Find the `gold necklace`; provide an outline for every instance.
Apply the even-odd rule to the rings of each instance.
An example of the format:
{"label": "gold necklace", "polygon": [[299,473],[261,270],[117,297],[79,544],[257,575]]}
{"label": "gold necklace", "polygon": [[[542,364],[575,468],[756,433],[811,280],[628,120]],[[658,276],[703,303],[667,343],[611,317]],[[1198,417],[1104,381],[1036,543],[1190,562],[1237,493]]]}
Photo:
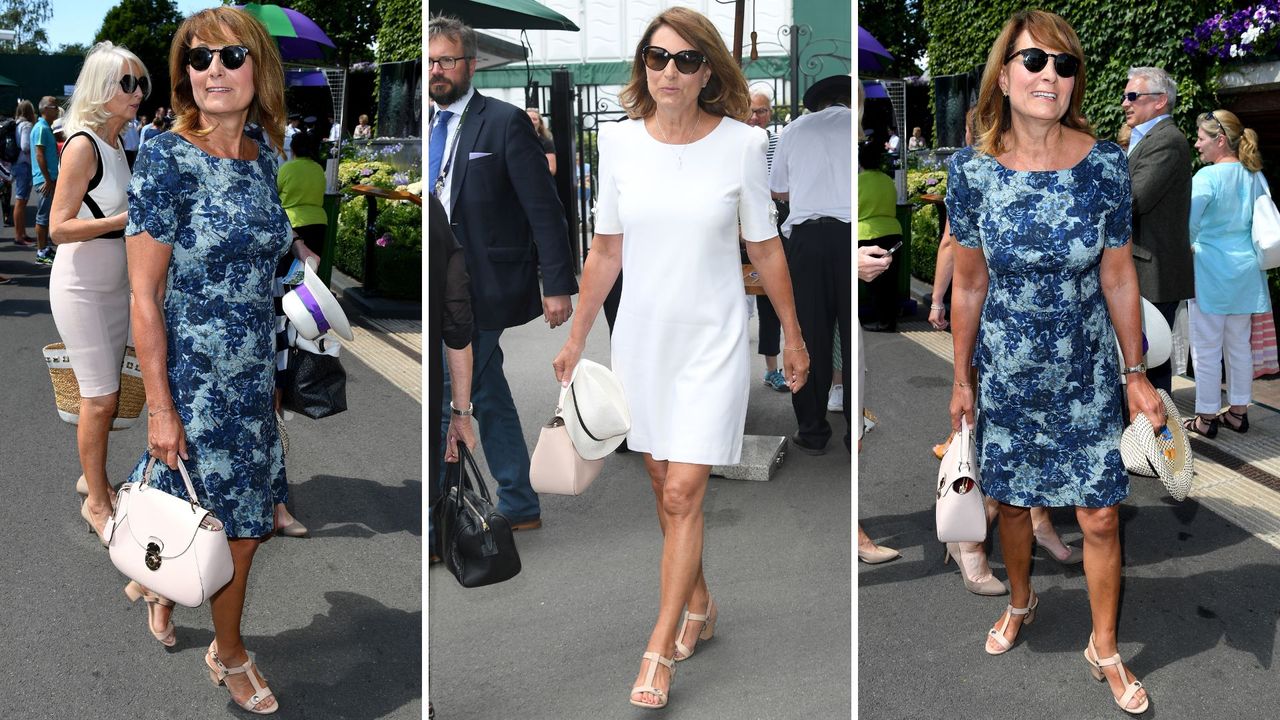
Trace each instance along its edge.
{"label": "gold necklace", "polygon": [[655,125],[662,137],[663,142],[670,147],[677,160],[677,169],[682,170],[682,158],[685,151],[697,132],[701,119],[700,114],[696,120],[692,131],[684,143],[679,145],[680,151],[676,152],[677,145],[670,143],[667,135],[656,115],[654,117]]}

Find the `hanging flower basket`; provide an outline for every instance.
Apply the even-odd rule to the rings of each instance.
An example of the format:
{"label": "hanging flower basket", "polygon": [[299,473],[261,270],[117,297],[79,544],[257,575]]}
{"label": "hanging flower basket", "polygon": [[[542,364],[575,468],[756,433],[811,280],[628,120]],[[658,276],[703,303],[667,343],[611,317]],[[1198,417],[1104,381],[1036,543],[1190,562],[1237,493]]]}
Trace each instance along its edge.
{"label": "hanging flower basket", "polygon": [[1191,36],[1183,39],[1183,50],[1189,54],[1201,54],[1220,59],[1230,59],[1266,55],[1274,50],[1280,37],[1280,0],[1265,0],[1230,14],[1218,13],[1197,25]]}

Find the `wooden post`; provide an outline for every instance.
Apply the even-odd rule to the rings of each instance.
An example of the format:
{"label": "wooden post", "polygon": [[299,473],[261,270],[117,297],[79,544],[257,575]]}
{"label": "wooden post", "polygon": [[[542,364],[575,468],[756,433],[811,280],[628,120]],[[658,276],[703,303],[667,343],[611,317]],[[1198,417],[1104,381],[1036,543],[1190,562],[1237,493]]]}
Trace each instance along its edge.
{"label": "wooden post", "polygon": [[735,5],[734,35],[733,40],[733,54],[736,61],[741,65],[744,32],[745,0],[736,0]]}

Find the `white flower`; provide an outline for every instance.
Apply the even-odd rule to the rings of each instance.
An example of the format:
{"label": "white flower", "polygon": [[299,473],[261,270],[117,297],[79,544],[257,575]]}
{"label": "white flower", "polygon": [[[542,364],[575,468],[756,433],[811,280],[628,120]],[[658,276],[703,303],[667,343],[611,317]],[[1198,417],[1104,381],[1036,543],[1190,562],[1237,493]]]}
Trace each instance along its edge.
{"label": "white flower", "polygon": [[1231,57],[1239,57],[1241,54],[1239,50],[1239,46],[1236,44],[1232,44],[1229,49],[1229,53]]}
{"label": "white flower", "polygon": [[1250,45],[1254,43],[1263,30],[1257,26],[1252,26],[1241,35],[1240,39],[1242,44]]}

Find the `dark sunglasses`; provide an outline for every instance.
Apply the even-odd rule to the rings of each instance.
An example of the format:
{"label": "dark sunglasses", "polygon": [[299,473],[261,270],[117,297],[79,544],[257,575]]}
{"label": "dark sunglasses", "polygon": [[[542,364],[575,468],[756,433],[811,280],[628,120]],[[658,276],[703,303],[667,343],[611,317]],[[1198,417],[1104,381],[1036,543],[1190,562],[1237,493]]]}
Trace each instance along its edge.
{"label": "dark sunglasses", "polygon": [[1167,93],[1161,92],[1147,92],[1139,93],[1130,91],[1122,94],[1122,101],[1126,100],[1132,103],[1137,102],[1139,97],[1146,96],[1164,95]]}
{"label": "dark sunglasses", "polygon": [[1218,127],[1218,136],[1226,136],[1230,141],[1230,136],[1221,122],[1216,116],[1215,112],[1212,111],[1203,113],[1197,118],[1197,125],[1201,124],[1211,119]]}
{"label": "dark sunglasses", "polygon": [[1044,69],[1050,57],[1054,58],[1054,63],[1056,74],[1065,78],[1074,77],[1080,66],[1080,60],[1074,56],[1066,53],[1050,53],[1038,48],[1029,48],[1014,52],[1005,59],[1005,64],[1021,54],[1024,68],[1033,73],[1037,73]]}
{"label": "dark sunglasses", "polygon": [[230,45],[217,50],[213,50],[205,46],[201,46],[189,49],[186,54],[186,59],[189,66],[197,71],[203,71],[209,68],[214,54],[218,54],[224,67],[229,70],[234,70],[242,67],[249,53],[249,48],[239,45]]}
{"label": "dark sunglasses", "polygon": [[645,46],[640,50],[645,64],[649,69],[655,72],[662,72],[668,65],[671,59],[675,59],[677,70],[683,74],[694,74],[708,60],[704,54],[695,50],[686,50],[673,54],[663,48],[656,46]]}
{"label": "dark sunglasses", "polygon": [[122,90],[126,94],[131,94],[137,90],[141,90],[144,99],[148,97],[151,89],[150,79],[146,76],[136,77],[130,74],[126,74],[121,77],[119,84]]}

